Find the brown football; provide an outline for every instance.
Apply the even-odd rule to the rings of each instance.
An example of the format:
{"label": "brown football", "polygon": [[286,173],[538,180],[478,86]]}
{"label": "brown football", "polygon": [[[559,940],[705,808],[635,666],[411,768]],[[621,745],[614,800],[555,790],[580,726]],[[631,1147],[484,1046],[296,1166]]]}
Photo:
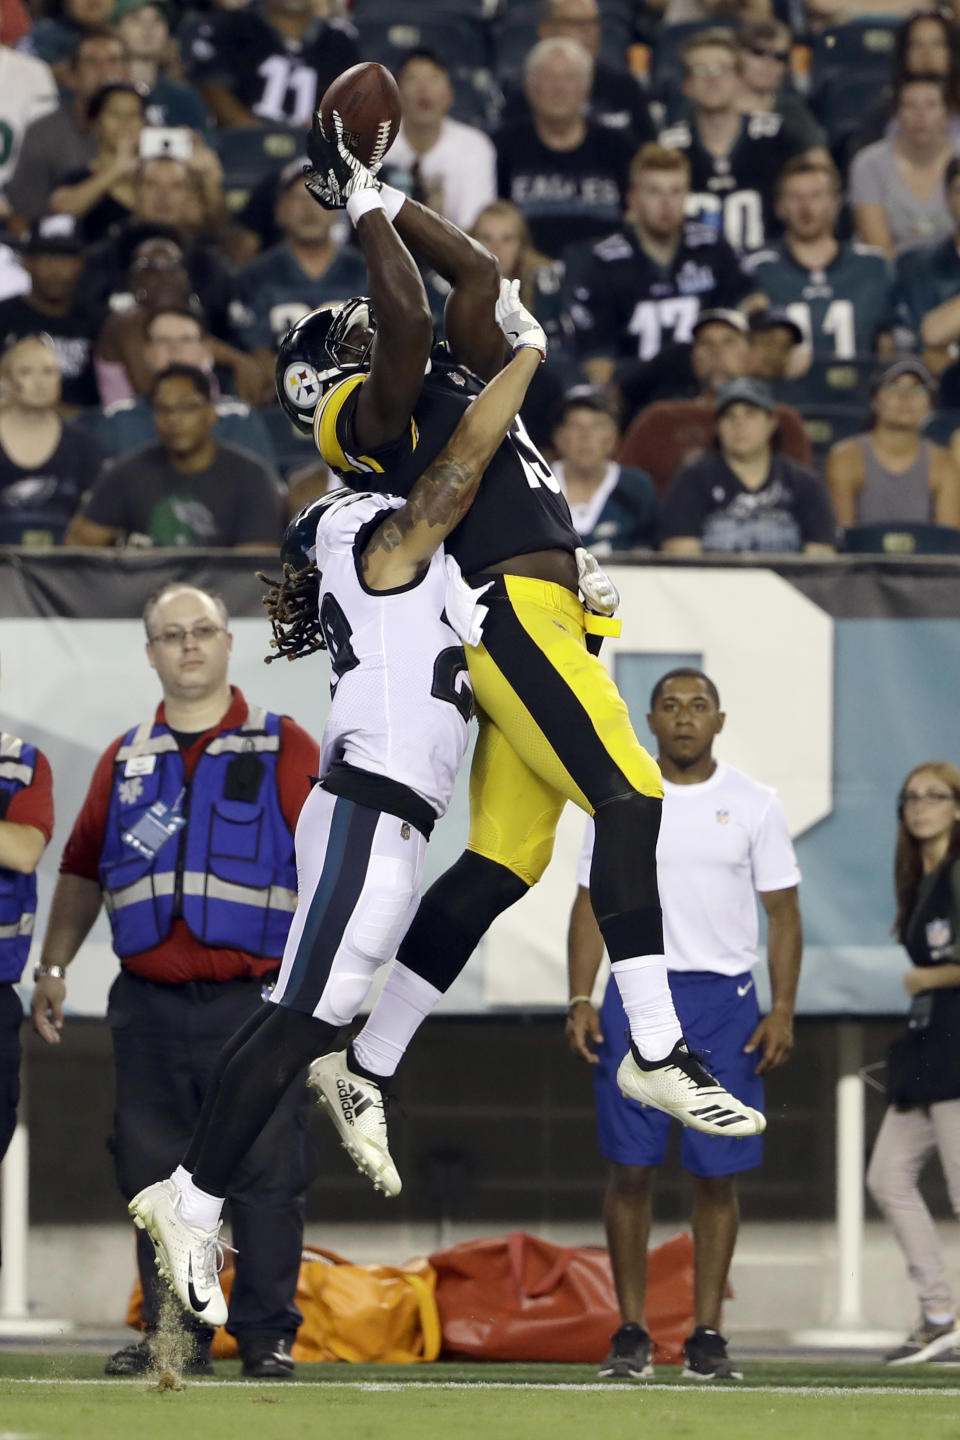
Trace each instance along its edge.
{"label": "brown football", "polygon": [[325,133],[329,138],[333,137],[332,111],[336,110],[342,118],[346,147],[367,166],[382,160],[397,132],[401,116],[399,91],[395,80],[388,70],[378,63],[366,62],[351,67],[330,83],[321,100],[320,113]]}

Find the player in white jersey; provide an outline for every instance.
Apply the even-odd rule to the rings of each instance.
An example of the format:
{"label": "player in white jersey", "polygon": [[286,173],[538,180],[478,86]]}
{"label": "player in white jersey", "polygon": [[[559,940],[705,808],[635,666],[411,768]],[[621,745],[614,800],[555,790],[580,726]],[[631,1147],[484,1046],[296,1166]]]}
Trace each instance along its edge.
{"label": "player in white jersey", "polygon": [[[216,1270],[221,1211],[232,1176],[293,1079],[329,1047],[362,1004],[376,970],[391,958],[417,907],[425,846],[433,821],[446,810],[466,744],[470,697],[461,639],[477,644],[482,626],[482,601],[441,553],[443,541],[468,510],[488,462],[514,420],[547,345],[541,327],[520,304],[518,281],[502,282],[496,318],[512,350],[512,359],[467,409],[440,455],[419,477],[405,501],[340,491],[312,503],[289,528],[282,547],[283,579],[272,583],[265,602],[274,627],[274,648],[291,659],[327,647],[333,672],[335,697],[322,745],[321,777],[302,809],[296,832],[298,902],[273,999],[241,1029],[220,1055],[185,1161],[168,1178],[144,1189],[130,1202],[129,1211],[154,1242],[158,1269],[185,1307],[211,1326],[223,1324],[228,1313]],[[401,1188],[392,1165],[375,1177],[390,1194]]]}
{"label": "player in white jersey", "polygon": [[[702,672],[684,668],[668,672],[654,687],[648,724],[657,741],[665,795],[657,858],[670,989],[685,1034],[719,1081],[739,1100],[761,1112],[763,1104],[763,1073],[784,1062],[792,1046],[792,1019],[803,943],[797,892],[800,877],[783,809],[774,791],[713,757],[712,745],[724,722],[715,685]],[[652,1373],[652,1343],[645,1324],[644,1307],[652,1183],[667,1148],[671,1117],[641,1106],[631,1084],[625,1017],[615,983],[608,986],[599,1016],[590,999],[604,948],[587,889],[594,843],[592,821],[587,827],[569,933],[570,995],[567,1032],[573,1051],[594,1064],[599,1143],[611,1166],[603,1215],[623,1322],[599,1374],[605,1378],[648,1378]],[[736,1237],[738,1213],[735,1174],[761,1164],[762,1139],[707,1135],[684,1129],[680,1157],[694,1184],[695,1328],[683,1347],[688,1379],[742,1379],[719,1330],[721,1306]],[[758,894],[769,918],[767,948],[773,1002],[770,1014],[760,1019],[752,970],[758,962]]]}

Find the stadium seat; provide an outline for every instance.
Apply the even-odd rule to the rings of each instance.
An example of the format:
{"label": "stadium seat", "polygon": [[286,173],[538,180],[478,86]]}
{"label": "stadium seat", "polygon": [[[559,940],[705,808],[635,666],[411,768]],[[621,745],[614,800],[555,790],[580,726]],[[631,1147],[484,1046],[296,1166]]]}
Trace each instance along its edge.
{"label": "stadium seat", "polygon": [[831,445],[861,432],[867,428],[868,418],[863,408],[859,406],[831,405],[798,406],[802,418],[804,429],[812,447],[815,465],[821,469]]}
{"label": "stadium seat", "polygon": [[395,73],[409,51],[423,48],[433,52],[448,69],[454,90],[453,118],[488,129],[494,125],[503,101],[490,68],[491,52],[488,28],[482,21],[467,14],[432,10],[421,4],[403,12],[403,20],[398,20],[396,12],[385,7],[384,0],[379,0],[351,17],[359,30],[361,50],[366,59],[377,61]]}
{"label": "stadium seat", "polygon": [[844,531],[843,548],[852,553],[902,555],[960,555],[960,530],[933,524],[899,524],[892,522],[888,524],[872,524],[849,527]]}
{"label": "stadium seat", "polygon": [[297,468],[319,459],[312,437],[305,436],[295,429],[288,418],[278,405],[262,406],[259,411],[266,425],[274,452],[276,466],[285,479]]}
{"label": "stadium seat", "polygon": [[831,152],[838,167],[846,171],[848,145],[878,95],[878,81],[875,75],[848,74],[831,76],[818,92],[811,97],[812,110],[827,132]]}
{"label": "stadium seat", "polygon": [[932,415],[924,428],[924,436],[938,445],[948,446],[954,433],[960,430],[960,410],[947,408],[940,408]]}
{"label": "stadium seat", "polygon": [[231,213],[236,214],[242,210],[257,182],[272,170],[277,170],[303,151],[305,137],[303,131],[282,127],[275,127],[259,129],[244,127],[228,127],[215,132],[215,144],[224,172],[223,187]]}
{"label": "stadium seat", "polygon": [[45,546],[62,543],[68,520],[61,515],[42,511],[23,510],[7,515],[0,515],[0,545],[20,546],[39,549]]}
{"label": "stadium seat", "polygon": [[776,382],[774,388],[776,398],[797,408],[838,405],[846,407],[862,406],[865,421],[869,403],[871,383],[881,364],[874,356],[859,356],[844,360],[822,357],[815,358],[806,374],[798,378]]}
{"label": "stadium seat", "polygon": [[[502,0],[405,0],[402,10],[403,18],[417,24],[421,18],[427,22],[436,17],[463,17],[470,21],[486,23],[494,19],[504,9]],[[368,17],[383,18],[385,7],[384,0],[354,0],[348,11],[351,22],[358,26]],[[531,4],[536,9],[541,0],[510,0],[510,8],[519,10],[522,5]]]}
{"label": "stadium seat", "polygon": [[868,16],[850,21],[823,31],[814,38],[811,57],[810,92],[814,100],[828,83],[838,78],[848,81],[870,78],[877,84],[886,83],[891,73],[896,33],[901,23],[900,16]]}

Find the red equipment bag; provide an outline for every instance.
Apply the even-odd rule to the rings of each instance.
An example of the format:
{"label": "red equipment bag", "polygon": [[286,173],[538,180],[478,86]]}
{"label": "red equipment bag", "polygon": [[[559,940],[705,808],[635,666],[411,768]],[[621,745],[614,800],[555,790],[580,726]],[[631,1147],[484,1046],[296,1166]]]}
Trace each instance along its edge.
{"label": "red equipment bag", "polygon": [[[502,1237],[466,1242],[429,1256],[437,1275],[436,1297],[440,1313],[444,1353],[500,1360],[574,1362],[599,1362],[608,1354],[610,1337],[620,1323],[608,1252],[600,1247],[564,1247],[520,1231]],[[682,1360],[682,1345],[693,1329],[693,1241],[689,1233],[680,1233],[648,1253],[647,1325],[656,1344],[655,1363],[672,1364]]]}

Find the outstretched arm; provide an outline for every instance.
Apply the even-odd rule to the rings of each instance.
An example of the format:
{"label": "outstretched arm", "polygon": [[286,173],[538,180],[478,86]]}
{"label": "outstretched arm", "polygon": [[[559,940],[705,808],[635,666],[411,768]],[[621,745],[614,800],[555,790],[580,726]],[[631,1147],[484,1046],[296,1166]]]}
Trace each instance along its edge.
{"label": "outstretched arm", "polygon": [[497,332],[513,349],[513,357],[465,411],[444,450],[416,481],[404,505],[386,517],[368,542],[361,558],[364,580],[372,590],[388,590],[408,583],[423,573],[432,555],[469,509],[489,461],[513,423],[534,373],[545,356],[546,343],[542,328],[519,303],[519,281],[503,281],[496,309]]}
{"label": "outstretched arm", "polygon": [[502,336],[494,321],[494,309],[500,279],[498,262],[492,254],[449,221],[408,197],[393,220],[396,230],[409,249],[446,279],[453,287],[446,301],[444,320],[445,335],[454,357],[484,379],[495,375],[507,358]]}
{"label": "outstretched arm", "polygon": [[423,283],[414,259],[387,216],[374,175],[344,145],[340,117],[334,112],[334,136],[325,136],[318,111],[307,145],[313,169],[306,173],[306,188],[324,209],[346,209],[356,229],[368,271],[370,301],[377,321],[369,374],[360,390],[354,422],[356,440],[362,452],[396,440],[408,425],[422,387],[424,373],[433,343],[433,324]]}

